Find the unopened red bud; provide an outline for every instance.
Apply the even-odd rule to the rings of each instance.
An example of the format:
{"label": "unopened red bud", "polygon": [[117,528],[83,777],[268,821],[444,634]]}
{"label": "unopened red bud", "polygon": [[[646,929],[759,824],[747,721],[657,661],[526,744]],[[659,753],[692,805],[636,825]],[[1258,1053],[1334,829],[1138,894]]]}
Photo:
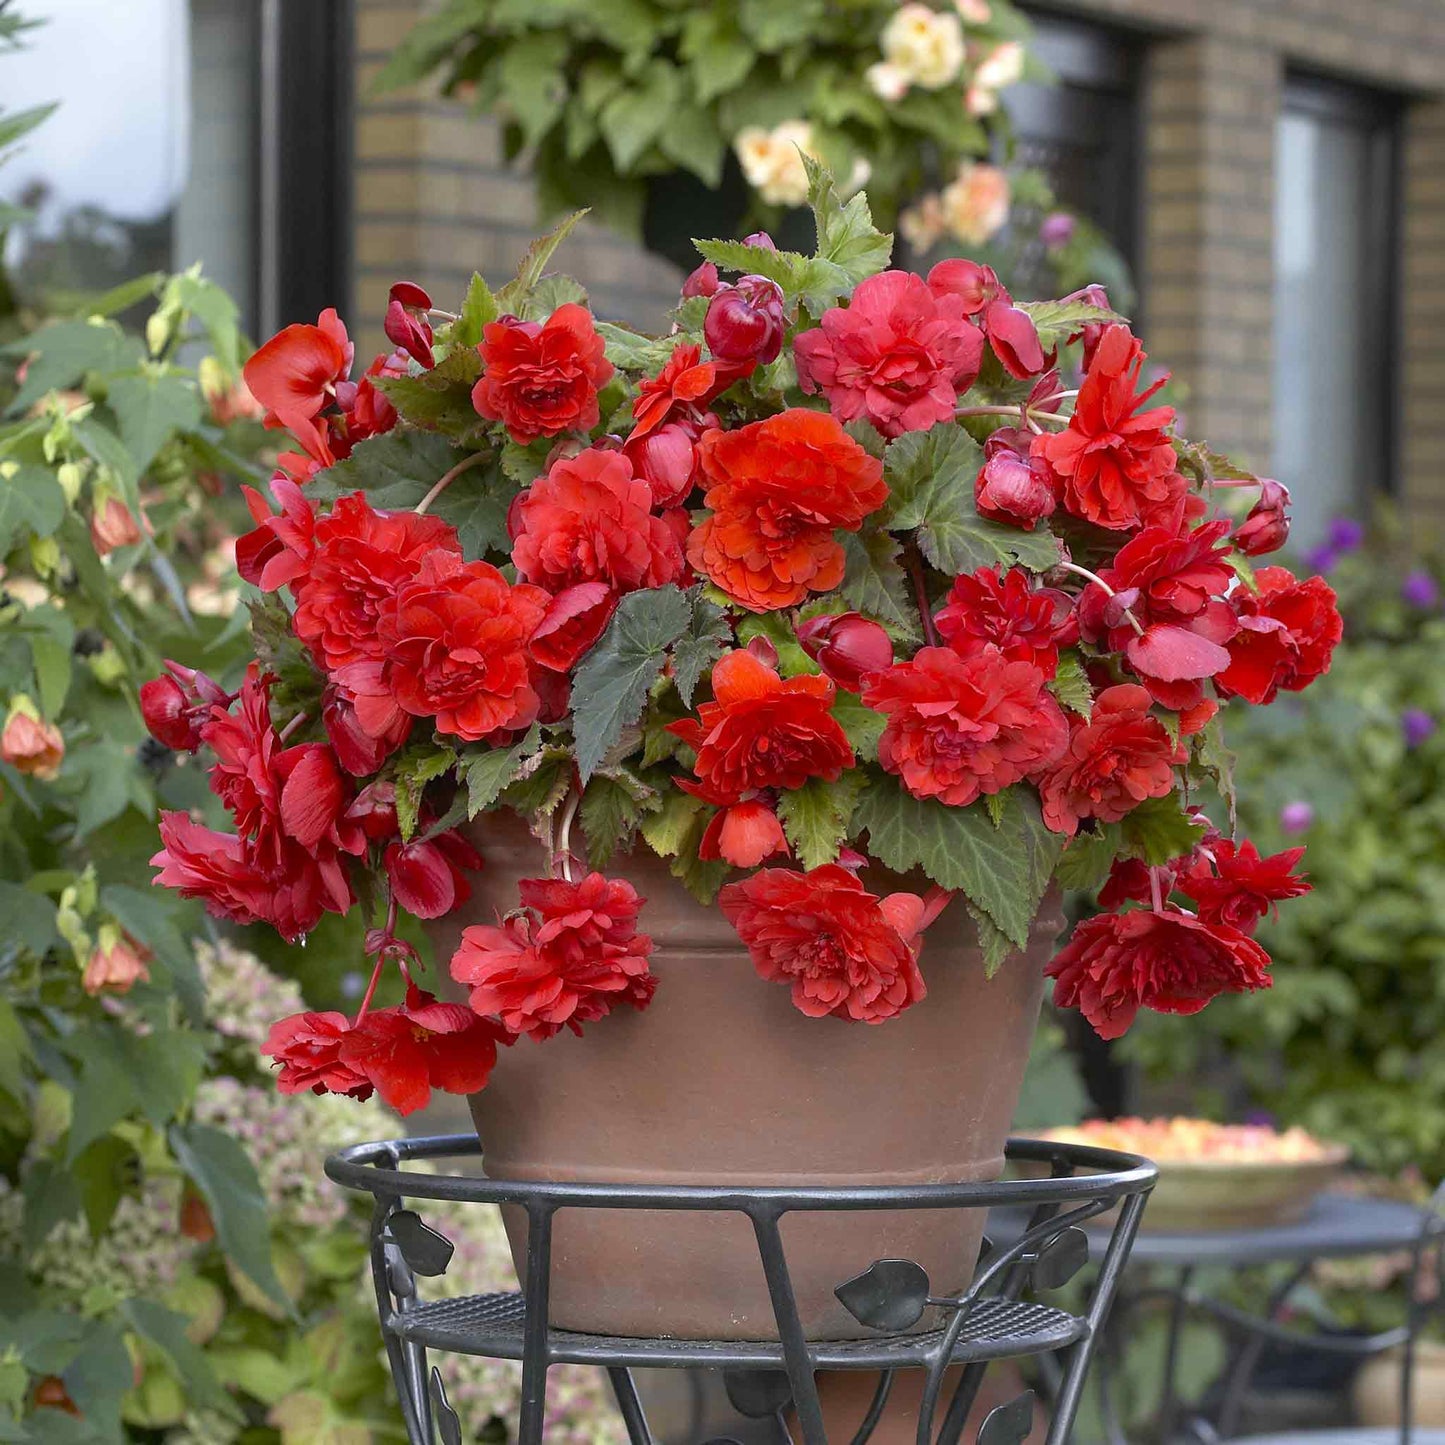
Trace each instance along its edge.
{"label": "unopened red bud", "polygon": [[93,545],[98,555],[103,557],[122,547],[133,546],[141,540],[141,531],[132,512],[118,496],[108,496],[96,506],[90,522],[90,533]]}
{"label": "unopened red bud", "polygon": [[681,294],[684,299],[700,296],[710,297],[716,294],[721,284],[718,270],[715,264],[709,261],[704,261],[688,275],[681,289]]}
{"label": "unopened red bud", "polygon": [[400,281],[393,284],[389,292],[389,301],[400,302],[404,307],[427,311],[431,309],[432,303],[429,293],[418,284],[407,281]]}
{"label": "unopened red bud", "polygon": [[417,361],[426,369],[432,369],[435,364],[433,352],[433,333],[429,324],[406,307],[400,299],[390,300],[384,323],[384,333],[397,348]]}
{"label": "unopened red bud", "polygon": [[[1081,339],[1083,344],[1082,363],[1083,368],[1086,373],[1091,365],[1095,349],[1109,322],[1089,322],[1068,337],[1069,345]],[[1080,301],[1105,309],[1110,309],[1110,302],[1105,288],[1095,282],[1063,298],[1063,302]]]}
{"label": "unopened red bud", "polygon": [[625,449],[636,473],[645,479],[651,488],[655,507],[668,507],[683,501],[692,489],[697,477],[698,464],[695,440],[689,429],[681,424],[669,422],[635,442],[629,443]]}
{"label": "unopened red bud", "polygon": [[1115,593],[1107,599],[1103,607],[1104,624],[1111,629],[1127,624],[1131,609],[1138,603],[1141,595],[1139,588],[1129,588]]}
{"label": "unopened red bud", "polygon": [[855,612],[845,614],[818,617],[801,624],[798,629],[799,642],[810,657],[820,665],[826,675],[846,691],[861,691],[863,677],[891,666],[894,660],[894,645],[882,625]]}
{"label": "unopened red bud", "polygon": [[172,676],[163,675],[143,683],[140,689],[140,702],[143,720],[152,737],[174,751],[194,752],[200,744],[198,721],[183,690]]}
{"label": "unopened red bud", "polygon": [[709,348],[715,357],[724,361],[770,363],[780,354],[785,330],[782,290],[776,283],[762,276],[749,275],[741,278],[735,285],[721,288],[712,298],[704,323],[704,334]]}
{"label": "unopened red bud", "polygon": [[779,656],[776,646],[767,636],[761,634],[751,638],[746,647],[747,652],[767,667],[776,669],[779,661]]}
{"label": "unopened red bud", "polygon": [[1038,521],[1051,516],[1057,505],[1057,493],[1050,467],[1043,459],[1025,456],[1008,448],[1000,448],[987,457],[976,478],[975,499],[978,513],[991,519],[1031,530]]}
{"label": "unopened red bud", "polygon": [[1270,478],[1263,478],[1260,483],[1260,497],[1245,519],[1235,530],[1231,539],[1234,546],[1245,555],[1258,556],[1275,552],[1285,545],[1289,535],[1290,523],[1288,512],[1290,498],[1288,490],[1282,483]]}
{"label": "unopened red bud", "polygon": [[998,298],[1009,298],[993,268],[966,259],[956,258],[940,262],[931,269],[927,278],[928,287],[937,295],[949,294],[959,296],[963,301],[966,315],[979,315]]}
{"label": "unopened red bud", "polygon": [[363,789],[348,807],[345,816],[348,821],[358,824],[367,838],[374,841],[395,837],[399,830],[395,784],[390,782],[375,782]]}

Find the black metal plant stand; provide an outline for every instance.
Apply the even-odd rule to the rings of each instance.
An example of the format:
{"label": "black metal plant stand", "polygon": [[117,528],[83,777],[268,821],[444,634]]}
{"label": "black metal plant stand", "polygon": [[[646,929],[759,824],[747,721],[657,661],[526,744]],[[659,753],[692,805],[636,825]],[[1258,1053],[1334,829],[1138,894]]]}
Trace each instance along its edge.
{"label": "black metal plant stand", "polygon": [[[1136,1232],[1156,1168],[1137,1156],[1079,1145],[1011,1140],[1007,1158],[1049,1176],[982,1183],[824,1188],[761,1188],[546,1184],[404,1170],[405,1161],[481,1155],[474,1135],[392,1140],[355,1146],[328,1158],[325,1171],[337,1184],[375,1196],[370,1251],[382,1332],[412,1445],[463,1445],[463,1433],[429,1349],[522,1361],[523,1376],[518,1445],[542,1445],[548,1368],[559,1362],[606,1367],[633,1445],[654,1445],[631,1373],[633,1367],[722,1367],[733,1404],[744,1414],[775,1418],[784,1442],[791,1407],[805,1445],[828,1445],[814,1379],[816,1370],[881,1371],[871,1407],[851,1445],[866,1445],[883,1414],[897,1369],[926,1370],[917,1445],[957,1445],[989,1361],[1061,1352],[1062,1372],[1053,1396],[1048,1445],[1067,1442],[1092,1356]],[[778,1340],[751,1342],[609,1337],[558,1330],[548,1324],[552,1219],[559,1210],[591,1208],[744,1213],[753,1226],[777,1324]],[[875,1337],[833,1342],[804,1338],[778,1223],[786,1213],[819,1211],[986,1210],[1002,1205],[1029,1209],[1028,1228],[1004,1245],[986,1246],[970,1287],[957,1299],[934,1296],[925,1270],[911,1261],[883,1258],[835,1290],[840,1301]],[[516,1205],[528,1214],[527,1268],[522,1292],[424,1300],[416,1279],[445,1273],[452,1247],[408,1202],[427,1200]],[[1086,1309],[1076,1315],[1035,1299],[1070,1280],[1088,1260],[1089,1244],[1081,1226],[1119,1207]],[[979,1445],[1018,1445],[1031,1430],[1034,1397],[1029,1391],[990,1413],[979,1432]],[[963,1366],[945,1407],[945,1371]],[[929,1308],[942,1322],[923,1331],[913,1329]]]}

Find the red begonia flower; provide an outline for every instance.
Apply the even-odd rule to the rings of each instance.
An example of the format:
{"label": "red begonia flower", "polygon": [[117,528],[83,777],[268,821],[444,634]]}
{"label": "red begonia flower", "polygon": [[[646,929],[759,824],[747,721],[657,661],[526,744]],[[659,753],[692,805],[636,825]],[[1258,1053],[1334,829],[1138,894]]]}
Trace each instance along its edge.
{"label": "red begonia flower", "polygon": [[786,869],[764,869],[747,879],[723,887],[718,904],[747,947],[758,974],[765,980],[789,984],[794,1006],[810,1017],[832,1016],[876,1024],[894,1017],[927,995],[917,961],[921,931],[941,909],[941,902],[902,892],[878,898],[846,867],[830,864],[802,873]]}
{"label": "red begonia flower", "polygon": [[1011,568],[1001,575],[996,568],[982,568],[956,578],[944,604],[934,616],[938,632],[960,656],[972,656],[991,644],[997,646],[1007,660],[1032,662],[1049,680],[1057,673],[1059,650],[1078,640],[1078,626],[1072,598],[1060,590],[1034,586],[1022,568]]}
{"label": "red begonia flower", "polygon": [[236,569],[243,579],[267,592],[289,584],[298,592],[305,578],[313,553],[316,522],[315,509],[295,481],[279,470],[272,476],[270,488],[282,510],[275,515],[257,490],[246,485],[242,489],[252,518],[257,524],[254,530],[239,537],[235,545]]}
{"label": "red begonia flower", "polygon": [[697,345],[678,344],[657,377],[641,380],[633,406],[633,425],[629,438],[629,445],[650,434],[667,422],[681,419],[691,423],[700,431],[707,424],[716,426],[715,420],[705,423],[705,408],[728,387],[752,371],[753,362],[739,364],[716,360],[701,361],[701,350]]}
{"label": "red begonia flower", "polygon": [[845,422],[866,418],[885,436],[894,437],[952,420],[958,395],[972,385],[978,374],[983,348],[983,334],[969,322],[962,302],[954,296],[936,294],[916,274],[893,270],[867,278],[858,285],[846,306],[827,310],[818,328],[800,334],[793,345],[800,383],[806,393],[823,392],[834,416]]}
{"label": "red begonia flower", "polygon": [[1054,513],[1058,503],[1058,489],[1052,470],[1044,459],[1030,455],[1031,435],[1014,428],[1001,428],[989,436],[984,445],[984,461],[975,479],[975,504],[979,514],[995,521],[1029,530]]}
{"label": "red begonia flower", "polygon": [[433,1088],[457,1095],[468,1095],[485,1087],[495,1063],[500,1031],[463,1005],[438,1002],[433,995],[410,985],[403,1006],[371,1011],[344,1035],[340,1048],[341,1062],[364,1076],[391,1107],[404,1116],[428,1105]]}
{"label": "red begonia flower", "polygon": [[1070,514],[1108,529],[1127,530],[1152,523],[1175,524],[1188,484],[1177,468],[1175,453],[1166,432],[1175,417],[1171,406],[1142,407],[1167,378],[1162,378],[1141,393],[1136,391],[1145,353],[1126,326],[1113,324],[1105,331],[1079,393],[1070,423],[1063,431],[1039,435],[1033,443],[1033,455],[1045,458],[1061,481],[1063,506]]}
{"label": "red begonia flower", "polygon": [[472,391],[473,406],[483,418],[502,421],[513,441],[525,445],[540,437],[568,431],[590,431],[599,421],[598,390],[613,376],[614,367],[605,359],[604,344],[587,309],[573,302],[558,307],[545,323],[525,322],[509,316],[485,326],[479,349],[485,369]]}
{"label": "red begonia flower", "polygon": [[1050,363],[1050,354],[1044,353],[1034,322],[1028,314],[1013,304],[1012,298],[992,268],[966,259],[956,258],[937,263],[928,274],[927,284],[936,295],[957,297],[962,304],[965,314],[976,318],[1001,364],[1016,379],[1026,379],[1042,372]]}
{"label": "red begonia flower", "polygon": [[452,830],[428,839],[418,839],[410,843],[393,842],[384,854],[384,867],[395,898],[400,906],[415,917],[429,919],[445,916],[467,901],[471,894],[466,872],[481,869],[483,858],[460,834]]}
{"label": "red begonia flower", "polygon": [[[774,806],[758,796],[750,799],[723,803],[708,824],[699,842],[698,853],[703,860],[721,860],[737,868],[753,868],[772,856],[791,852]],[[687,780],[679,780],[681,786],[693,791]]]}
{"label": "red begonia flower", "polygon": [[1270,704],[1280,690],[1299,691],[1329,669],[1334,649],[1344,630],[1334,590],[1319,576],[1300,581],[1283,567],[1261,567],[1256,574],[1257,592],[1241,586],[1232,600],[1239,619],[1239,630],[1227,644],[1230,665],[1215,678],[1215,686],[1224,697],[1239,696],[1254,704]]}
{"label": "red begonia flower", "polygon": [[316,1094],[342,1094],[365,1100],[371,1097],[374,1087],[363,1073],[341,1060],[341,1046],[351,1030],[351,1023],[342,1012],[302,1012],[273,1023],[259,1052],[276,1060],[280,1067],[276,1082],[280,1092],[288,1094],[310,1091]]}
{"label": "red begonia flower", "polygon": [[576,456],[559,460],[513,503],[507,522],[513,539],[512,556],[520,578],[555,593],[580,583],[603,582],[618,594],[677,581],[686,567],[677,535],[665,520],[652,514],[653,498],[649,484],[635,476],[627,456],[621,451],[590,448]]}
{"label": "red begonia flower", "polygon": [[1078,1007],[1102,1039],[1118,1038],[1127,1031],[1141,1007],[1174,1014],[1194,1014],[1221,993],[1253,991],[1270,986],[1269,955],[1253,939],[1225,925],[1214,925],[1172,908],[1156,913],[1140,909],[1121,914],[1101,913],[1078,924],[1070,941],[1045,971],[1056,980],[1054,1003],[1060,1007]]}
{"label": "red begonia flower", "polygon": [[653,940],[635,928],[643,900],[629,883],[594,872],[577,882],[555,879],[525,879],[519,884],[523,910],[509,914],[498,927],[477,924],[467,928],[451,963],[452,978],[471,987],[470,1004],[477,1015],[496,1015],[510,1032],[544,1040],[566,1027],[576,1033],[622,1004],[643,1010],[650,1002],[657,983],[648,966]]}
{"label": "red begonia flower", "polygon": [[352,777],[364,777],[376,773],[388,757],[408,739],[412,725],[411,716],[398,712],[393,729],[376,736],[369,734],[359,720],[353,700],[344,688],[332,683],[323,690],[322,713],[323,727],[341,765]]}
{"label": "red begonia flower", "polygon": [[861,700],[889,718],[879,743],[879,762],[888,771],[898,775],[909,792],[920,798],[937,797],[950,806],[967,806],[981,795],[996,793],[1053,762],[1067,743],[1068,725],[1058,702],[1047,689],[1044,673],[1029,661],[1008,661],[997,647],[989,643],[966,659],[950,648],[924,647],[909,661],[868,677]]}
{"label": "red begonia flower", "polygon": [[1311,892],[1311,885],[1292,871],[1305,852],[1303,845],[1262,858],[1253,842],[1246,840],[1237,845],[1232,840],[1221,838],[1200,849],[1191,863],[1178,877],[1176,888],[1194,901],[1204,922],[1225,925],[1251,935],[1262,916],[1274,910],[1276,902]]}
{"label": "red begonia flower", "polygon": [[1144,687],[1122,683],[1105,689],[1095,698],[1089,719],[1070,715],[1068,745],[1038,780],[1045,822],[1051,830],[1073,837],[1082,819],[1091,817],[1106,822],[1119,821],[1147,798],[1166,796],[1174,788],[1174,765],[1184,762],[1184,749],[1170,739],[1162,723],[1149,712],[1151,697]]}
{"label": "red begonia flower", "polygon": [[262,345],[246,363],[242,371],[248,389],[265,410],[265,426],[289,430],[323,466],[331,460],[324,438],[314,419],[334,400],[336,385],[350,374],[354,351],[345,328],[334,309],[323,310],[316,325],[292,324]]}
{"label": "red begonia flower", "polygon": [[688,538],[688,556],[693,565],[739,605],[760,612],[796,605],[811,592],[827,592],[843,581],[844,553],[834,534],[839,528],[853,531],[888,498],[881,462],[851,438],[831,415],[796,408],[732,431],[708,431],[698,444],[706,504],[713,512]]}
{"label": "red begonia flower", "polygon": [[841,614],[816,616],[796,625],[797,638],[807,655],[819,664],[826,676],[849,692],[859,692],[866,675],[892,665],[894,658],[893,642],[882,626],[856,612],[846,612]]}
{"label": "red begonia flower", "polygon": [[401,588],[417,576],[424,560],[433,556],[461,557],[461,548],[454,529],[441,519],[408,511],[376,511],[361,492],[340,498],[329,515],[316,522],[312,554],[293,618],[293,629],[328,673],[358,661],[379,659],[383,656],[382,619],[393,610]]}
{"label": "red begonia flower", "polygon": [[616,609],[619,595],[604,582],[583,582],[567,588],[553,596],[544,616],[531,636],[530,655],[540,666],[554,673],[567,673],[600,638]]}
{"label": "red begonia flower", "polygon": [[669,725],[669,730],[698,752],[694,771],[705,786],[717,792],[739,798],[761,788],[799,788],[812,776],[835,782],[855,759],[842,728],[830,711],[837,689],[827,677],[808,675],[785,679],[746,649],[725,654],[712,670],[713,701],[699,706],[697,719],[686,719]]}

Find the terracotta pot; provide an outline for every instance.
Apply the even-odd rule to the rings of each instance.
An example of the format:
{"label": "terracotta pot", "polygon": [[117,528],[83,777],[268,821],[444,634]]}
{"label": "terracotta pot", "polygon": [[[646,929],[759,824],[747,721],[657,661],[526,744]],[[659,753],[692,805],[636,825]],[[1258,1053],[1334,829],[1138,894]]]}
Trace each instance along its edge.
{"label": "terracotta pot", "polygon": [[[877,1026],[804,1016],[792,1006],[787,988],[762,981],[720,910],[699,905],[649,852],[641,850],[608,870],[631,881],[647,900],[642,923],[657,943],[652,962],[660,984],[648,1011],[622,1010],[590,1026],[582,1039],[567,1032],[541,1044],[524,1039],[502,1052],[488,1088],[471,1101],[490,1176],[507,1179],[725,1185],[841,1185],[969,1181],[996,1177],[1040,1008],[1044,966],[1062,918],[1050,899],[1027,951],[986,981],[968,912],[956,903],[929,929],[921,962],[929,996],[899,1017]],[[750,1222],[738,1213],[564,1210],[555,1219],[551,1295],[554,1324],[606,1334],[742,1339],[777,1337]],[[902,1256],[922,1262],[938,1290],[965,1286],[975,1263],[984,1220],[958,1210],[791,1214],[782,1221],[783,1238],[805,1327],[815,1339],[866,1334],[838,1304],[832,1289],[879,1257]],[[468,906],[435,931],[439,957],[449,959],[462,927],[517,907],[517,880],[543,870],[543,850],[519,819],[489,815],[471,836],[486,861]],[[507,1221],[519,1267],[524,1255],[525,1219]],[[880,894],[903,886],[903,879],[864,876]]]}

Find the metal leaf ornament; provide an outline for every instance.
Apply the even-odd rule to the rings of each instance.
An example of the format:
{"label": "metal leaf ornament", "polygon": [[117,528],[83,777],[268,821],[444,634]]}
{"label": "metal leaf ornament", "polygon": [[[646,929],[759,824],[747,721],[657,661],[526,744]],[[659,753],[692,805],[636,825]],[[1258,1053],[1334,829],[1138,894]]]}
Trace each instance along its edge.
{"label": "metal leaf ornament", "polygon": [[978,1436],[978,1445],[1021,1445],[1032,1430],[1035,1396],[1033,1391],[1026,1391],[1011,1401],[992,1410],[985,1419]]}
{"label": "metal leaf ornament", "polygon": [[431,1393],[434,1412],[443,1445],[463,1445],[462,1426],[458,1415],[449,1400],[439,1370],[434,1365],[431,1372]]}
{"label": "metal leaf ornament", "polygon": [[1035,1290],[1050,1290],[1058,1288],[1069,1281],[1088,1262],[1089,1250],[1087,1235],[1077,1227],[1070,1227],[1048,1241],[1038,1253],[1032,1268],[1031,1279]]}
{"label": "metal leaf ornament", "polygon": [[454,1251],[454,1246],[446,1237],[426,1224],[415,1211],[403,1210],[392,1215],[388,1223],[391,1235],[406,1262],[416,1274],[424,1276],[439,1276],[445,1274]]}
{"label": "metal leaf ornament", "polygon": [[791,1401],[791,1388],[787,1375],[781,1371],[737,1368],[724,1370],[724,1385],[729,1401],[738,1412],[746,1417],[758,1419],[772,1417]]}
{"label": "metal leaf ornament", "polygon": [[835,1289],[835,1295],[853,1317],[863,1324],[879,1330],[898,1331],[908,1329],[920,1318],[928,1300],[931,1285],[926,1271],[915,1262],[904,1259],[882,1259],[876,1261],[864,1271]]}

